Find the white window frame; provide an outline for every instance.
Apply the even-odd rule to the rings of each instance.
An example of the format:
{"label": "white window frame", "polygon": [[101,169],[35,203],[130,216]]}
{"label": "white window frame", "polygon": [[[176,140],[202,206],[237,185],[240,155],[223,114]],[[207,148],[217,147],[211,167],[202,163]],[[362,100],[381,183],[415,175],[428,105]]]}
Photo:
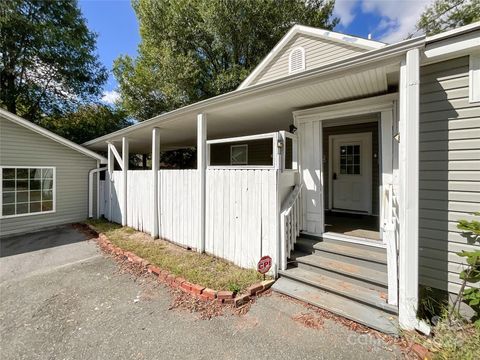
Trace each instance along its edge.
{"label": "white window frame", "polygon": [[[230,148],[230,164],[231,166],[242,165],[248,165],[248,144],[241,144],[237,145],[231,145]],[[236,148],[245,148],[246,156],[246,161],[244,162],[235,162],[234,164],[233,157],[233,149]]]}
{"label": "white window frame", "polygon": [[473,53],[475,54],[470,54],[469,59],[469,102],[472,103],[480,102],[480,53]]}
{"label": "white window frame", "polygon": [[[0,219],[4,219],[21,217],[30,216],[40,215],[51,214],[56,212],[56,167],[52,166],[34,166],[36,165],[26,166],[5,165],[0,167]],[[32,168],[39,169],[52,169],[53,173],[52,177],[53,181],[52,188],[52,210],[48,211],[44,211],[29,213],[9,215],[3,215],[3,169],[5,168],[12,169],[10,168],[19,169],[28,169]]]}
{"label": "white window frame", "polygon": [[[306,67],[305,50],[303,47],[296,47],[292,49],[289,54],[289,74],[297,73],[305,70]],[[292,70],[292,54],[296,51],[297,51],[300,50],[302,55],[301,69]]]}

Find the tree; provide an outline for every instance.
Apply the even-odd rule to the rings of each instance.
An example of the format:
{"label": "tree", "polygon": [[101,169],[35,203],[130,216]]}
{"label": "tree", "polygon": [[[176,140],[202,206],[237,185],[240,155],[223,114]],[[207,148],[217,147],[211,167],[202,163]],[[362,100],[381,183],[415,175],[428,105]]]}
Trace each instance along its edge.
{"label": "tree", "polygon": [[80,144],[92,139],[102,136],[125,127],[132,124],[127,118],[124,111],[116,108],[112,108],[106,105],[95,104],[80,106],[77,110],[69,113],[58,116],[45,117],[40,120],[39,124],[63,137]]}
{"label": "tree", "polygon": [[96,35],[89,30],[75,0],[64,1],[46,0],[9,0],[0,2],[0,105],[10,111],[33,121],[38,121],[41,116],[67,113],[80,104],[90,101],[98,96],[107,77],[107,71],[99,62],[95,53],[96,43]]}
{"label": "tree", "polygon": [[480,0],[435,0],[432,5],[426,8],[416,26],[417,30],[425,33],[428,35],[434,35],[444,31],[456,28],[480,20]]}
{"label": "tree", "polygon": [[330,29],[337,25],[338,19],[331,19],[335,1],[327,0],[300,1],[296,0],[244,0],[240,1],[226,0],[133,0],[133,6],[140,24],[141,42],[137,59],[127,56],[119,57],[114,63],[114,74],[120,86],[122,104],[132,117],[143,120],[170,110],[235,89],[295,23]]}

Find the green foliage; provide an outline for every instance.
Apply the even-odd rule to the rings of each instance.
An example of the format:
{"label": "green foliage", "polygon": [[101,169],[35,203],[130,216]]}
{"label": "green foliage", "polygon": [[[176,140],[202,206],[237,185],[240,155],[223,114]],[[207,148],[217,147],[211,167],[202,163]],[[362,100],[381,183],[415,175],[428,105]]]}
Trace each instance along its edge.
{"label": "green foliage", "polygon": [[330,29],[336,25],[339,19],[331,19],[334,1],[326,0],[299,1],[295,0],[246,0],[240,1],[218,0],[133,0],[133,6],[139,21],[142,40],[139,49],[139,56],[135,59],[128,56],[119,57],[114,63],[114,74],[120,86],[122,105],[130,115],[141,121],[164,112],[235,89],[295,23]]}
{"label": "green foliage", "polygon": [[[480,328],[480,289],[471,287],[471,288],[466,289],[466,285],[480,282],[480,250],[473,251],[464,251],[457,253],[458,256],[466,258],[467,265],[460,274],[460,278],[464,281],[463,282],[458,295],[458,302],[461,300],[468,304],[476,313],[474,319],[476,327]],[[468,221],[466,220],[460,220],[457,226],[459,229],[463,230],[466,235],[471,238],[472,233],[475,236],[473,242],[478,241],[480,233],[479,230],[479,222],[475,220]],[[454,303],[453,307],[454,311],[456,303]],[[473,215],[480,215],[478,212]]]}
{"label": "green foliage", "polygon": [[434,288],[419,285],[419,306],[417,311],[417,315],[420,319],[424,319],[428,321],[433,324],[442,316],[446,314],[449,304],[449,295],[446,291]]}
{"label": "green foliage", "polygon": [[421,31],[429,35],[434,35],[444,31],[452,29],[475,22],[480,20],[480,0],[435,0],[430,6],[426,8],[416,26],[417,30]]}
{"label": "green foliage", "polygon": [[239,285],[235,282],[231,283],[229,283],[227,287],[228,290],[233,292],[235,293],[239,293],[242,289],[240,285]]}
{"label": "green foliage", "polygon": [[70,111],[83,102],[90,101],[98,96],[107,77],[107,71],[99,62],[95,53],[96,43],[96,35],[89,30],[75,0],[66,1],[44,0],[9,0],[0,2],[0,105],[10,111],[33,121],[37,121],[42,116],[63,114]]}
{"label": "green foliage", "polygon": [[70,140],[80,144],[97,137],[102,136],[132,124],[127,118],[124,111],[104,105],[95,104],[93,105],[86,105],[79,107],[76,111],[60,116],[54,116],[42,118],[39,122],[40,125]]}
{"label": "green foliage", "polygon": [[190,148],[185,149],[180,149],[176,150],[166,151],[161,154],[161,159],[162,167],[173,168],[185,169],[189,169],[196,168],[196,149]]}

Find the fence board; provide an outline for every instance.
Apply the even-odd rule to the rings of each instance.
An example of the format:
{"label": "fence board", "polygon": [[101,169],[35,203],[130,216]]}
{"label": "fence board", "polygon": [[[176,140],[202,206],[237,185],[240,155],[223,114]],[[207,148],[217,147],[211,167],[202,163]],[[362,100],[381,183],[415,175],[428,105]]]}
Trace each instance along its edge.
{"label": "fence board", "polygon": [[149,233],[152,228],[152,217],[153,213],[152,208],[153,204],[152,193],[153,192],[152,175],[151,171],[145,170],[141,171],[135,170],[136,171],[130,170],[127,174],[127,184],[128,188],[127,195],[127,225],[141,231]]}
{"label": "fence board", "polygon": [[276,182],[276,170],[265,169],[257,170],[250,169],[246,170],[232,169],[208,169],[206,182],[207,188],[206,231],[207,235],[206,252],[233,262],[239,266],[247,268],[255,268],[256,264],[262,255],[270,255],[276,264],[277,253],[276,219],[277,214],[276,193],[277,189]]}
{"label": "fence board", "polygon": [[186,247],[197,248],[199,243],[199,218],[200,214],[199,203],[199,199],[198,174],[197,170],[159,170],[159,177],[160,196],[159,203],[159,233],[160,237]]}

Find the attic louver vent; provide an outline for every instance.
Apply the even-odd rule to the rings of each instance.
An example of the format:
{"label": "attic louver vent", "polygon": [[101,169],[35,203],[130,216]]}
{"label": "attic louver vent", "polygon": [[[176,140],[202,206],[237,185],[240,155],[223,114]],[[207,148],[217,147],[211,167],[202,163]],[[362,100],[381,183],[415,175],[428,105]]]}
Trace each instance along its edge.
{"label": "attic louver vent", "polygon": [[305,52],[304,48],[300,47],[298,47],[291,50],[289,57],[289,72],[290,74],[296,72],[305,70]]}

